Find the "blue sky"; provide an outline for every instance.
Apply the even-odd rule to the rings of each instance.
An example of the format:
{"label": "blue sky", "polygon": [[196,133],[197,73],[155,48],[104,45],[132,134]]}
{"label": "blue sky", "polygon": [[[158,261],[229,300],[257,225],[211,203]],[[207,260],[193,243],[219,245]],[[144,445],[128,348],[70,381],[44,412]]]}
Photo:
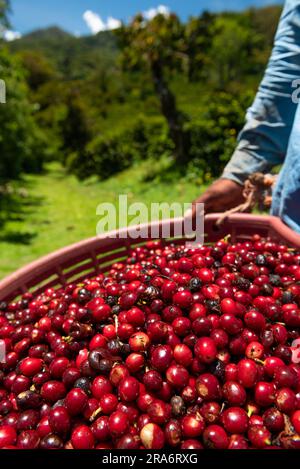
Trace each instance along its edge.
{"label": "blue sky", "polygon": [[[114,20],[127,20],[139,11],[147,11],[162,5],[166,6],[170,10],[176,12],[183,20],[192,15],[196,15],[205,9],[217,11],[227,9],[242,9],[246,7],[254,6],[258,7],[276,3],[283,3],[278,0],[159,0],[11,0],[13,12],[11,16],[12,29],[23,34],[34,29],[55,25],[59,26],[74,34],[87,34],[92,31],[114,27],[119,23]],[[89,13],[85,15],[86,21],[82,16],[88,11]]]}

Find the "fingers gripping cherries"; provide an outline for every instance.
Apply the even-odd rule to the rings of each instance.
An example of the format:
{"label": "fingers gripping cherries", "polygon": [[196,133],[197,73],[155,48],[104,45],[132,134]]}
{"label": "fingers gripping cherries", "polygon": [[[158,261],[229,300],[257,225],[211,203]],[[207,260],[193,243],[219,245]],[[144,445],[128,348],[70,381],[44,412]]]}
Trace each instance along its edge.
{"label": "fingers gripping cherries", "polygon": [[255,235],[249,241],[231,244],[225,238],[213,245],[191,248],[151,241],[132,250],[126,261],[114,263],[107,274],[85,279],[80,285],[68,285],[60,290],[48,289],[36,296],[26,292],[17,302],[0,304],[0,338],[6,345],[6,362],[0,365],[0,448],[45,449],[161,449],[167,447],[182,449],[229,449],[298,448],[300,439],[300,338],[300,253]]}

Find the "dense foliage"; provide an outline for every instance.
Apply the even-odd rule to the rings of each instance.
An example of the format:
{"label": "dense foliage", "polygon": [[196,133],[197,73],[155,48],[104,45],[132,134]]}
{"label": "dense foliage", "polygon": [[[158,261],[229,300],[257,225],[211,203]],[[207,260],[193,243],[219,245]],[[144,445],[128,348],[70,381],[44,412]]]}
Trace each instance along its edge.
{"label": "dense foliage", "polygon": [[[81,179],[95,174],[104,179],[142,160],[166,158],[175,164],[184,163],[181,171],[205,180],[218,175],[233,151],[237,135],[243,124],[245,111],[251,102],[267,61],[281,8],[276,6],[237,13],[216,14],[206,13],[182,23],[176,15],[158,16],[147,23],[140,15],[116,31],[100,33],[94,36],[77,38],[57,28],[36,31],[10,44],[12,54],[8,55],[4,45],[0,43],[0,78],[5,79],[9,90],[8,104],[1,107],[0,124],[0,179],[15,178],[23,171],[41,170],[43,160],[58,159]],[[4,4],[3,0],[0,4],[0,17],[6,22]]]}

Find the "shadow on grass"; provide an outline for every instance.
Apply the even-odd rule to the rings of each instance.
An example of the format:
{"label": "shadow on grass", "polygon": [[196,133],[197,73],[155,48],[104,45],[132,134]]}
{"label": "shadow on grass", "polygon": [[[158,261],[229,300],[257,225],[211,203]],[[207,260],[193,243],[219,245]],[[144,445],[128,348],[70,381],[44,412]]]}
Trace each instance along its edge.
{"label": "shadow on grass", "polygon": [[177,178],[181,178],[186,170],[186,168],[184,168],[174,161],[169,161],[168,164],[162,167],[160,164],[153,163],[152,167],[148,169],[147,174],[143,175],[142,182],[148,183],[153,181],[161,183],[169,183],[174,184],[174,180]]}
{"label": "shadow on grass", "polygon": [[0,242],[4,242],[14,244],[30,245],[32,241],[37,235],[37,233],[22,233],[10,231],[8,231],[5,233],[0,235]]}
{"label": "shadow on grass", "polygon": [[[31,196],[28,192],[25,196],[17,191],[13,191],[12,193],[0,193],[0,241],[15,244],[19,244],[30,245],[33,240],[37,235],[36,231],[30,232],[26,230],[26,225],[28,222],[28,218],[37,208],[43,204],[42,198]],[[16,229],[5,226],[9,223],[16,223],[25,228],[25,231],[21,230],[16,227]]]}

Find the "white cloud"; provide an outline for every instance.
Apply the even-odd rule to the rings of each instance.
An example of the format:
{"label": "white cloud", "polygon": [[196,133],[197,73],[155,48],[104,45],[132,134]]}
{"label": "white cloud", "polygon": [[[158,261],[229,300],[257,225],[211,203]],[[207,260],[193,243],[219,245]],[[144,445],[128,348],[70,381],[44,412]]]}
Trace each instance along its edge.
{"label": "white cloud", "polygon": [[20,39],[22,35],[21,34],[20,32],[9,30],[5,30],[3,34],[3,38],[7,41],[13,41],[17,39]]}
{"label": "white cloud", "polygon": [[108,30],[112,30],[120,28],[122,24],[121,20],[112,17],[108,17],[106,25]]}
{"label": "white cloud", "polygon": [[116,29],[120,27],[121,25],[121,21],[117,19],[109,16],[106,22],[102,19],[100,15],[90,10],[88,10],[83,14],[83,18],[86,23],[92,34],[96,34],[102,31],[104,31]]}
{"label": "white cloud", "polygon": [[143,12],[143,16],[146,20],[150,21],[155,17],[160,14],[166,16],[167,18],[170,14],[170,10],[167,6],[163,5],[159,5],[158,7],[152,8]]}

